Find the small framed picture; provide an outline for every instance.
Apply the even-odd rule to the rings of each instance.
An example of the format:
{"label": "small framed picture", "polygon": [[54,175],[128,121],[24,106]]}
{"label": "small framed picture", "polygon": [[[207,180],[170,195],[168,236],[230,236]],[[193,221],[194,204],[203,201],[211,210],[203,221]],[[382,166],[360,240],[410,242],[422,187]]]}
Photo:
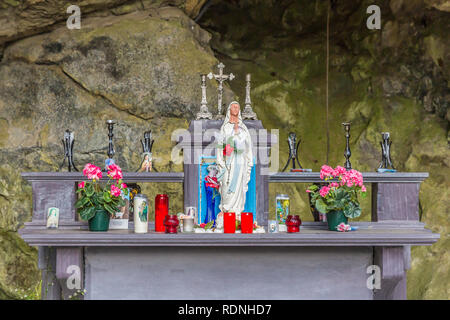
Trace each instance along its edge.
{"label": "small framed picture", "polygon": [[50,207],[49,209],[48,207],[47,220],[47,228],[52,229],[58,228],[59,218],[59,208],[54,207]]}
{"label": "small framed picture", "polygon": [[268,232],[271,233],[278,233],[278,224],[277,220],[268,220]]}

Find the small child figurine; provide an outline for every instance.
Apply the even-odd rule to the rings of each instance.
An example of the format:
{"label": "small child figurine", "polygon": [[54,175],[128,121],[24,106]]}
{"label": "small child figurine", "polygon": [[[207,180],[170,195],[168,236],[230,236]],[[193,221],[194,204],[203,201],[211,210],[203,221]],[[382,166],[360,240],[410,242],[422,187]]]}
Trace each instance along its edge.
{"label": "small child figurine", "polygon": [[216,176],[217,174],[217,165],[212,164],[207,167],[208,173],[204,180],[206,191],[207,211],[204,222],[205,223],[216,220],[215,213],[215,199],[218,194],[219,184]]}

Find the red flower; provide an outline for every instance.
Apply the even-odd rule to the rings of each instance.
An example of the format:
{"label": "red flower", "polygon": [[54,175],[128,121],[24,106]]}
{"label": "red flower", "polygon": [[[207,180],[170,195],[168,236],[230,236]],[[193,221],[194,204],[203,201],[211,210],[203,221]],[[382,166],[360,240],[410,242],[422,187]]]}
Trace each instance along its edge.
{"label": "red flower", "polygon": [[203,223],[199,225],[202,229],[203,228],[207,225],[204,223]]}
{"label": "red flower", "polygon": [[234,150],[234,148],[229,144],[227,144],[224,149],[223,151],[223,155],[226,156],[230,156],[231,154]]}

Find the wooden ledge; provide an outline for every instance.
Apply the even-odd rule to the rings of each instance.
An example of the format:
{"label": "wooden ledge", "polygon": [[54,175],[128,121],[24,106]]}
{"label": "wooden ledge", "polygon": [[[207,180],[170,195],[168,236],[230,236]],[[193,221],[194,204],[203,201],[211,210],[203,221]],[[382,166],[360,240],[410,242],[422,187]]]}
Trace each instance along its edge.
{"label": "wooden ledge", "polygon": [[86,230],[74,229],[19,229],[19,234],[29,245],[38,246],[54,246],[58,247],[75,246],[115,246],[130,247],[135,246],[180,247],[191,246],[200,247],[223,246],[246,246],[250,247],[257,246],[299,247],[308,246],[394,246],[417,245],[431,245],[437,241],[440,236],[426,229],[419,230],[411,228],[396,229],[388,228],[366,228],[344,233],[306,227],[301,227],[300,233],[286,233],[244,234],[192,233],[167,234],[152,232],[145,234],[136,234],[131,230],[111,230],[107,232],[90,232]]}

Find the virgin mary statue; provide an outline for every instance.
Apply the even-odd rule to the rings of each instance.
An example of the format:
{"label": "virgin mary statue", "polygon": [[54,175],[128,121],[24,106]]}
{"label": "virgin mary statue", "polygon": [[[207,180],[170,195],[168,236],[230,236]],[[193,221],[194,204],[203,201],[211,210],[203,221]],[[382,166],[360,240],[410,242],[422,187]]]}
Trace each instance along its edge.
{"label": "virgin mary statue", "polygon": [[219,206],[221,213],[228,212],[234,212],[237,219],[240,219],[240,214],[244,209],[247,189],[253,164],[252,145],[251,137],[249,132],[241,117],[239,102],[234,101],[229,104],[225,119],[220,130],[219,142],[217,150],[217,161],[218,173],[217,177],[220,185],[219,192],[221,196],[221,202]]}

